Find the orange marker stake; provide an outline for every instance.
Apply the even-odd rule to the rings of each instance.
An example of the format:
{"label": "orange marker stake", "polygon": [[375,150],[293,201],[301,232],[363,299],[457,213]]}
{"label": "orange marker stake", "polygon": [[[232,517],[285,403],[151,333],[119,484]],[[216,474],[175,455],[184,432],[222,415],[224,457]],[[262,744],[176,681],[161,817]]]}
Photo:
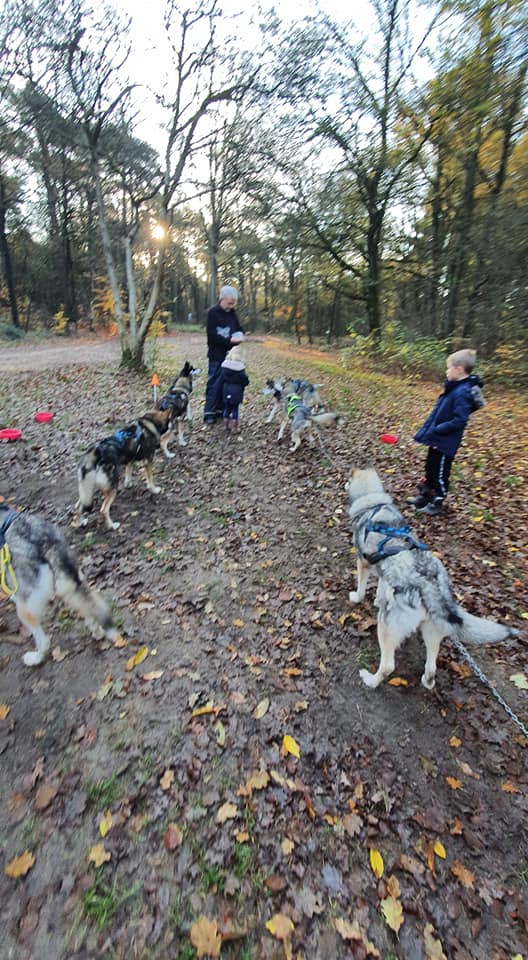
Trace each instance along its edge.
{"label": "orange marker stake", "polygon": [[151,384],[153,388],[154,399],[154,403],[157,403],[157,390],[160,384],[160,382],[157,373],[154,373],[151,380]]}

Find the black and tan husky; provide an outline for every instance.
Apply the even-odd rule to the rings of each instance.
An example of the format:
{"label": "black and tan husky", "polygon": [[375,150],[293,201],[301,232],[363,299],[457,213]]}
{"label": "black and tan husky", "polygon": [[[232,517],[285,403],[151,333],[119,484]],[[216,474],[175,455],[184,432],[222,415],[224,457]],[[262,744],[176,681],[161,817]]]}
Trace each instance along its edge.
{"label": "black and tan husky", "polygon": [[186,445],[184,434],[184,421],[191,421],[191,411],[190,400],[193,389],[193,381],[200,371],[187,360],[178,376],[159,403],[159,410],[171,410],[171,429],[162,437],[161,446],[166,456],[171,458],[176,455],[168,450],[168,443],[173,433],[174,422],[177,422],[178,432],[178,446]]}
{"label": "black and tan husky", "polygon": [[107,529],[116,530],[120,524],[111,520],[110,509],[116,497],[121,469],[125,468],[125,487],[130,484],[133,463],[142,463],[144,467],[147,487],[154,494],[159,493],[161,488],[153,484],[152,463],[156,450],[162,445],[163,436],[171,430],[172,412],[168,409],[148,412],[108,437],[95,444],[82,457],[78,466],[78,476],[79,498],[75,508],[76,512],[74,522],[78,527],[87,524],[87,519],[83,514],[85,510],[91,510],[97,490],[103,494],[103,501],[100,511],[103,514]]}
{"label": "black and tan husky", "polygon": [[43,628],[41,622],[50,601],[57,595],[72,610],[83,618],[95,636],[104,635],[112,641],[118,637],[108,605],[100,595],[86,584],[79,570],[76,559],[59,528],[38,514],[20,513],[0,503],[0,552],[2,568],[2,584],[15,604],[18,618],[34,638],[36,650],[24,654],[24,663],[29,666],[40,664],[48,654],[50,641]]}
{"label": "black and tan husky", "polygon": [[426,664],[421,680],[424,687],[431,690],[435,684],[437,656],[442,639],[452,637],[468,643],[489,643],[503,641],[518,634],[514,628],[472,615],[455,602],[445,566],[427,546],[415,538],[384,488],[374,468],[354,470],[346,485],[349,498],[349,514],[352,524],[357,562],[357,590],[349,594],[350,603],[355,604],[363,601],[370,572],[377,576],[378,584],[375,604],[378,610],[378,641],[381,655],[378,670],[373,674],[364,669],[360,670],[361,679],[370,688],[376,688],[395,668],[395,652],[405,639],[417,630],[421,632],[426,649]]}

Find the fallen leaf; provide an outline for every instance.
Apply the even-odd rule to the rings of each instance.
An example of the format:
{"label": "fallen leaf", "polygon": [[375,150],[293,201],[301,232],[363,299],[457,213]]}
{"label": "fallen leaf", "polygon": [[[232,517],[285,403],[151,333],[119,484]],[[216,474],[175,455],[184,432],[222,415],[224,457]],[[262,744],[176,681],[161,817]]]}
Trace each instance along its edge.
{"label": "fallen leaf", "polygon": [[513,674],[508,678],[520,689],[528,690],[528,678],[523,673],[519,673],[517,674]]}
{"label": "fallen leaf", "polygon": [[167,768],[161,777],[159,782],[160,788],[164,791],[168,791],[174,781],[175,776],[173,769]]}
{"label": "fallen leaf", "polygon": [[9,713],[11,708],[7,705],[3,703],[0,703],[0,720],[5,720]]}
{"label": "fallen leaf", "polygon": [[102,864],[111,860],[111,853],[106,850],[103,843],[100,842],[91,847],[87,858],[97,867],[100,867]]}
{"label": "fallen leaf", "polygon": [[238,809],[236,805],[232,803],[226,802],[219,809],[216,816],[216,823],[224,823],[229,819],[233,819],[237,817],[238,813]]}
{"label": "fallen leaf", "polygon": [[224,724],[218,719],[214,725],[214,729],[216,737],[217,742],[220,747],[224,747],[226,740],[226,730]]}
{"label": "fallen leaf", "polygon": [[457,860],[451,869],[453,874],[461,883],[466,889],[473,889],[474,885],[474,874],[462,866]]}
{"label": "fallen leaf", "polygon": [[370,847],[369,854],[370,864],[373,872],[375,876],[379,879],[383,876],[384,868],[384,864],[382,856],[376,849]]}
{"label": "fallen leaf", "polygon": [[427,924],[424,930],[424,943],[426,960],[447,960],[447,958],[443,951],[441,942],[433,936],[434,929],[431,924]]}
{"label": "fallen leaf", "polygon": [[463,783],[457,779],[446,775],[446,781],[451,788],[451,789],[455,790],[462,789]]}
{"label": "fallen leaf", "polygon": [[145,681],[150,681],[158,679],[163,676],[164,670],[157,670],[146,673],[142,675],[141,679]]}
{"label": "fallen leaf", "polygon": [[104,838],[113,825],[113,816],[111,811],[106,811],[99,823],[99,829],[100,835]]}
{"label": "fallen leaf", "polygon": [[197,708],[193,710],[191,716],[193,717],[197,717],[215,712],[215,707],[213,701],[208,701],[204,706]]}
{"label": "fallen leaf", "polygon": [[270,704],[269,698],[265,697],[257,705],[252,715],[254,719],[258,720],[262,719],[267,712]]}
{"label": "fallen leaf", "polygon": [[54,662],[62,662],[68,655],[68,651],[63,651],[59,645],[57,645],[52,649],[51,656]]}
{"label": "fallen leaf", "polygon": [[118,648],[122,648],[126,646],[127,645],[127,641],[123,638],[121,634],[118,633],[115,638],[114,641],[114,647]]}
{"label": "fallen leaf", "polygon": [[218,932],[218,927],[216,921],[210,921],[205,915],[201,915],[196,922],[192,923],[190,930],[190,940],[196,951],[197,958],[207,957],[216,958],[220,956],[220,952],[222,940]]}
{"label": "fallen leaf", "polygon": [[404,920],[403,911],[401,902],[393,897],[387,897],[381,901],[381,911],[389,927],[396,933],[398,932]]}
{"label": "fallen leaf", "polygon": [[294,930],[294,925],[291,919],[286,914],[276,913],[270,920],[266,922],[266,928],[278,939],[283,941],[289,939]]}
{"label": "fallen leaf", "polygon": [[35,806],[37,810],[43,810],[48,806],[57,794],[58,790],[57,786],[49,782],[45,782],[38,789],[35,796]]}
{"label": "fallen leaf", "polygon": [[401,892],[400,885],[398,879],[395,875],[391,875],[387,880],[387,892],[389,896],[395,899],[399,899],[401,896]]}
{"label": "fallen leaf", "polygon": [[461,746],[462,741],[457,737],[456,736],[452,736],[449,741],[449,745],[456,748],[460,746]]}
{"label": "fallen leaf", "polygon": [[288,856],[293,850],[295,845],[293,841],[288,838],[284,838],[281,843],[281,848],[283,855]]}
{"label": "fallen leaf", "polygon": [[444,847],[440,841],[436,841],[433,848],[436,855],[443,859],[446,859],[446,852]]}
{"label": "fallen leaf", "polygon": [[148,646],[141,646],[137,651],[126,663],[125,670],[129,672],[136,666],[143,662],[148,655]]}
{"label": "fallen leaf", "polygon": [[35,859],[32,853],[27,849],[24,853],[8,862],[4,871],[7,876],[14,878],[25,876],[35,863]]}
{"label": "fallen leaf", "polygon": [[169,823],[164,838],[164,845],[167,850],[172,851],[178,848],[181,844],[184,836],[178,826],[174,823]]}
{"label": "fallen leaf", "polygon": [[299,746],[293,737],[284,734],[282,746],[282,751],[286,754],[290,754],[299,759],[300,757],[300,751]]}
{"label": "fallen leaf", "polygon": [[399,686],[408,686],[408,680],[404,678],[396,677],[392,677],[388,682],[388,684],[396,687]]}
{"label": "fallen leaf", "polygon": [[236,627],[240,628],[244,627],[244,622],[239,618],[237,618],[232,620],[232,625]]}
{"label": "fallen leaf", "polygon": [[515,784],[511,782],[504,782],[501,786],[502,791],[508,793],[521,793],[521,789]]}

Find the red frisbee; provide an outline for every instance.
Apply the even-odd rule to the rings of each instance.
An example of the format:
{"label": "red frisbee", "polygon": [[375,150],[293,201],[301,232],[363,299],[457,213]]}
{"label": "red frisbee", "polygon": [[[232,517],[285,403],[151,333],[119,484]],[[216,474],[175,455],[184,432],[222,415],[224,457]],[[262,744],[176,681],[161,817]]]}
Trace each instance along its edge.
{"label": "red frisbee", "polygon": [[7,428],[0,430],[0,440],[5,440],[9,441],[16,440],[20,438],[22,434],[21,430],[17,428]]}
{"label": "red frisbee", "polygon": [[37,412],[34,417],[35,421],[42,423],[46,423],[52,420],[54,415],[53,412]]}
{"label": "red frisbee", "polygon": [[387,444],[394,444],[398,442],[398,437],[395,435],[386,433],[380,434],[380,441]]}

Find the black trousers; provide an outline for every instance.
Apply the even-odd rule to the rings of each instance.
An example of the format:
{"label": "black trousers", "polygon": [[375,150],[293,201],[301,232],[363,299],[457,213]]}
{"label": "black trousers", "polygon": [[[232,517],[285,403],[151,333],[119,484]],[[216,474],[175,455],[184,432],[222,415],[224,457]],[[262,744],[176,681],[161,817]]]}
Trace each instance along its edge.
{"label": "black trousers", "polygon": [[449,487],[449,480],[453,458],[430,446],[425,463],[425,492],[427,492],[431,500],[436,502],[440,502],[444,500],[447,494]]}

